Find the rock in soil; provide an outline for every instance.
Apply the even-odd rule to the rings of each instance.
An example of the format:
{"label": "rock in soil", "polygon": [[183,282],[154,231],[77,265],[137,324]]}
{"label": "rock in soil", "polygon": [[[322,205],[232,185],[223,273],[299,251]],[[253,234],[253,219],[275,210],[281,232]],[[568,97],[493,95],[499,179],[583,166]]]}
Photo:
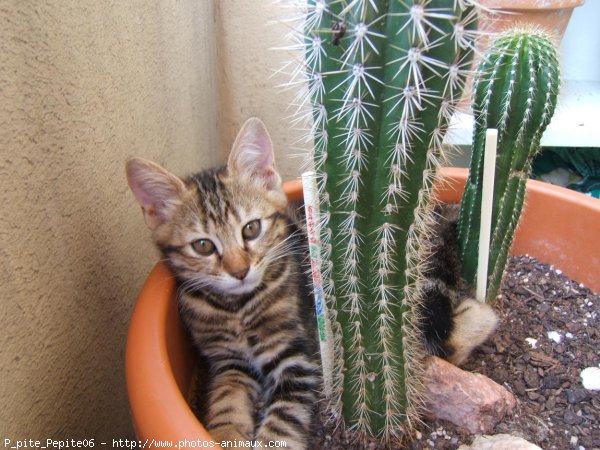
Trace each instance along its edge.
{"label": "rock in soil", "polygon": [[516,405],[515,397],[509,391],[486,376],[465,371],[440,358],[431,357],[426,367],[425,382],[426,412],[434,419],[449,421],[456,426],[467,429],[470,433],[489,433]]}
{"label": "rock in soil", "polygon": [[458,450],[543,450],[538,446],[533,444],[520,437],[504,434],[499,434],[491,436],[485,435],[476,437],[470,446],[461,445]]}

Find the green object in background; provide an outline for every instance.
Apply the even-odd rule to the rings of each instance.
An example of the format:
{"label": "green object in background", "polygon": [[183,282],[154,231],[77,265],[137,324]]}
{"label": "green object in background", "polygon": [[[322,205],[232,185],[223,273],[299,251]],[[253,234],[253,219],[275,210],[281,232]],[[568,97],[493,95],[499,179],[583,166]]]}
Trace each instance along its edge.
{"label": "green object in background", "polygon": [[483,179],[483,162],[486,130],[490,128],[498,129],[498,143],[495,167],[491,238],[487,280],[486,300],[493,300],[498,293],[506,266],[510,249],[523,206],[526,182],[531,172],[531,163],[540,146],[540,140],[554,113],[560,82],[559,65],[556,45],[546,32],[533,28],[514,28],[503,33],[494,39],[478,67],[474,79],[473,109],[475,113],[475,123],[473,133],[473,147],[469,173],[461,205],[458,229],[458,239],[461,251],[462,277],[468,285],[475,286],[479,253],[479,242]]}
{"label": "green object in background", "polygon": [[562,186],[600,199],[600,148],[576,147],[545,147],[535,158],[532,165],[534,178]]}

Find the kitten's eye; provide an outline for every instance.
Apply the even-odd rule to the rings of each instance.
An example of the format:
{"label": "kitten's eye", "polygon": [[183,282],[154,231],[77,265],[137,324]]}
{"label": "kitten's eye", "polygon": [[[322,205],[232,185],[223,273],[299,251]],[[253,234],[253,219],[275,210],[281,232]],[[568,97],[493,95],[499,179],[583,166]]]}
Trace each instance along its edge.
{"label": "kitten's eye", "polygon": [[259,234],[261,230],[261,223],[258,219],[250,222],[245,225],[242,230],[242,235],[245,240],[252,240],[256,238]]}
{"label": "kitten's eye", "polygon": [[194,250],[199,254],[203,256],[210,256],[217,250],[213,242],[207,239],[200,239],[195,241],[191,244]]}

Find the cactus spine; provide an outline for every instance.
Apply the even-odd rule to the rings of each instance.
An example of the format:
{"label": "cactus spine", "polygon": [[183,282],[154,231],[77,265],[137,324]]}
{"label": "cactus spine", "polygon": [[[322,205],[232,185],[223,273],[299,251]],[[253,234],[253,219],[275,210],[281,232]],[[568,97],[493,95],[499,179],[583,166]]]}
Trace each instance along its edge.
{"label": "cactus spine", "polygon": [[474,82],[473,109],[476,117],[473,138],[473,151],[468,178],[460,211],[458,237],[462,255],[462,278],[473,285],[476,275],[480,219],[481,189],[483,174],[483,160],[485,132],[489,128],[498,128],[498,143],[492,217],[492,228],[487,286],[487,300],[494,299],[498,293],[508,258],[508,254],[522,209],[524,201],[526,181],[531,171],[532,159],[539,149],[542,135],[551,119],[555,109],[560,80],[557,50],[551,38],[543,31],[532,29],[516,29],[505,32],[496,38],[479,65]]}
{"label": "cactus spine", "polygon": [[463,87],[472,52],[476,12],[471,0],[309,0],[304,30],[305,65],[313,116],[314,163],[319,182],[321,221],[321,272],[335,346],[332,410],[363,437],[377,435],[389,442],[402,436],[416,419],[419,406],[420,362],[425,354],[417,330],[421,276],[428,253],[425,239],[432,220],[432,183],[443,155],[442,142],[447,126]]}

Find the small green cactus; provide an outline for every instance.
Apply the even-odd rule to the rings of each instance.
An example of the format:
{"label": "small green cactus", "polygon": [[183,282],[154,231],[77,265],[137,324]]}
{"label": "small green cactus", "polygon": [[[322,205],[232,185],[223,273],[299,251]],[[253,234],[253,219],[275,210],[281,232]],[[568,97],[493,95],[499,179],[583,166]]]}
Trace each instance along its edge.
{"label": "small green cactus", "polygon": [[560,83],[559,64],[556,47],[549,35],[542,30],[521,28],[507,31],[496,38],[480,63],[475,77],[473,106],[475,121],[471,164],[460,211],[458,235],[461,252],[463,280],[472,285],[475,281],[477,265],[485,133],[488,128],[498,128],[498,142],[492,216],[492,225],[487,285],[487,300],[494,299],[498,293],[516,228],[523,206],[526,182],[531,170],[532,159],[539,149],[541,138],[554,113]]}
{"label": "small green cactus", "polygon": [[443,155],[442,142],[457,102],[461,95],[472,56],[476,11],[471,0],[309,0],[304,28],[305,68],[308,79],[313,122],[311,136],[314,142],[314,162],[319,188],[321,219],[321,275],[334,343],[331,409],[362,437],[379,436],[388,442],[401,438],[415,422],[420,405],[421,363],[426,353],[417,331],[422,273],[428,254],[427,236],[433,219],[432,184]]}

